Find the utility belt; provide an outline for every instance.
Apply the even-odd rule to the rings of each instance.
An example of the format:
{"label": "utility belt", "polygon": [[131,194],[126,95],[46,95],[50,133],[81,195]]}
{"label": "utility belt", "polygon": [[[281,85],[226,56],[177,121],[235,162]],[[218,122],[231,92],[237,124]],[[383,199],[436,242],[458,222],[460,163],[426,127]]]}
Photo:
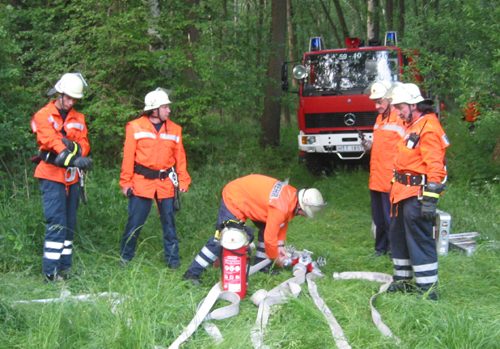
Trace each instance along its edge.
{"label": "utility belt", "polygon": [[[170,173],[175,173],[173,167],[166,170],[154,170],[135,163],[134,167],[134,171],[135,173],[143,175],[146,179],[156,179],[165,180],[166,178],[170,178]],[[174,186],[176,185],[174,182]]]}
{"label": "utility belt", "polygon": [[422,174],[423,175],[413,175],[408,173],[406,174],[401,174],[397,172],[394,169],[394,177],[395,181],[407,186],[422,186],[426,184],[426,175]]}
{"label": "utility belt", "polygon": [[162,181],[169,178],[174,186],[174,207],[175,211],[179,211],[181,208],[181,204],[179,194],[179,186],[177,174],[174,167],[172,167],[166,170],[154,170],[138,164],[134,164],[134,172],[138,174],[142,175],[147,179],[159,179]]}

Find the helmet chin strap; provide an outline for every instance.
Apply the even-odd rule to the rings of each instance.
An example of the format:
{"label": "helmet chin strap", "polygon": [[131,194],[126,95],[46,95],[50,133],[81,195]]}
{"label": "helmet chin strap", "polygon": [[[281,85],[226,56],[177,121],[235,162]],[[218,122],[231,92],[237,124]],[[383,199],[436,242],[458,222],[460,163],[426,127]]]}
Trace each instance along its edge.
{"label": "helmet chin strap", "polygon": [[64,93],[61,93],[60,95],[59,93],[59,97],[60,109],[66,112],[69,112],[72,108],[72,107],[68,110],[65,109],[64,104],[64,98],[65,94]]}
{"label": "helmet chin strap", "polygon": [[384,119],[390,115],[390,102],[388,105],[382,114],[383,114],[384,118]]}

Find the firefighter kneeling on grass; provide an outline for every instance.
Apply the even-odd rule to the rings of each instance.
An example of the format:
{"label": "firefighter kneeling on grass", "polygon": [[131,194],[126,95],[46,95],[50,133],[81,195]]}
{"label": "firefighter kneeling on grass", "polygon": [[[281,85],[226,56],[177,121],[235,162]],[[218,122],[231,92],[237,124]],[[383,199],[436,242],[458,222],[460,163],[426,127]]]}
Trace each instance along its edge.
{"label": "firefighter kneeling on grass", "polygon": [[432,107],[432,101],[423,98],[417,85],[409,83],[395,88],[392,95],[392,103],[398,111],[407,129],[405,135],[398,144],[398,153],[395,159],[394,183],[391,190],[392,216],[390,231],[391,241],[391,255],[394,265],[393,283],[388,287],[388,292],[405,291],[413,291],[413,287],[410,283],[414,272],[416,286],[420,294],[430,299],[437,299],[438,266],[436,244],[433,235],[433,227],[436,217],[437,202],[445,187],[442,183],[447,174],[444,163],[445,150],[450,144]]}
{"label": "firefighter kneeling on grass", "polygon": [[[283,268],[283,262],[286,257],[286,252],[284,247],[289,220],[298,215],[310,218],[314,218],[323,211],[326,205],[321,194],[317,189],[304,187],[297,190],[293,187],[276,179],[261,175],[253,174],[232,181],[226,185],[222,192],[222,197],[216,229],[221,231],[223,222],[234,220],[240,220],[244,222],[249,218],[258,229],[258,239],[254,265],[268,258],[272,259],[277,267]],[[221,251],[221,247],[212,236],[195,258],[184,275],[183,280],[189,280],[196,285],[201,285],[200,276],[204,269],[219,258]],[[249,227],[244,227],[248,234],[253,237],[253,229]],[[272,273],[269,266],[261,270],[267,273]]]}

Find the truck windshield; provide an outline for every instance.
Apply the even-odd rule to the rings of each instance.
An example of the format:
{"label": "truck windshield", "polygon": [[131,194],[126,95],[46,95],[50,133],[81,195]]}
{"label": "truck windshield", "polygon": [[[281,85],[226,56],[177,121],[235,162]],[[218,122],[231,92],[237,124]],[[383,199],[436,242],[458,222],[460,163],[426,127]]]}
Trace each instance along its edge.
{"label": "truck windshield", "polygon": [[392,49],[386,49],[384,50],[365,50],[347,51],[328,53],[309,55],[305,57],[305,66],[309,76],[304,81],[303,92],[304,96],[355,94],[362,94],[364,89],[375,80],[397,81],[399,72],[399,51]]}

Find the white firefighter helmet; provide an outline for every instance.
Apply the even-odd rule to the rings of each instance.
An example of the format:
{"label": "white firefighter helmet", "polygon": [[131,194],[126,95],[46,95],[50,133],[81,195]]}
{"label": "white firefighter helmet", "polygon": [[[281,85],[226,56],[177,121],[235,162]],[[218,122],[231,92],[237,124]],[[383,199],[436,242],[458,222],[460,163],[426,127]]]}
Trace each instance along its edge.
{"label": "white firefighter helmet", "polygon": [[327,204],[324,200],[321,194],[318,189],[305,187],[301,188],[297,191],[297,196],[300,207],[305,213],[308,218],[313,218],[317,217],[319,213],[324,212],[325,207]]}
{"label": "white firefighter helmet", "polygon": [[225,227],[221,232],[220,243],[223,248],[230,250],[235,250],[248,245],[250,241],[248,236],[245,230],[234,227]]}
{"label": "white firefighter helmet", "polygon": [[83,77],[80,73],[65,73],[62,77],[55,85],[54,89],[53,89],[48,93],[51,94],[56,92],[67,95],[73,98],[79,99],[83,97],[83,92],[84,86],[87,86],[87,84]]}
{"label": "white firefighter helmet", "polygon": [[369,98],[373,100],[385,98],[386,93],[387,93],[391,86],[391,82],[387,81],[374,81],[369,87],[369,91],[370,95]]}
{"label": "white firefighter helmet", "polygon": [[156,90],[148,93],[145,97],[145,104],[144,111],[147,111],[157,109],[162,105],[171,104],[171,102],[166,91],[160,88],[157,88]]}
{"label": "white firefighter helmet", "polygon": [[402,85],[395,87],[392,93],[392,100],[391,104],[395,105],[404,103],[409,104],[416,104],[425,101],[421,94],[419,87],[415,84],[411,83],[407,83]]}
{"label": "white firefighter helmet", "polygon": [[396,88],[403,85],[403,83],[399,81],[394,81],[391,86],[387,92],[384,97],[384,99],[393,99],[393,93]]}

